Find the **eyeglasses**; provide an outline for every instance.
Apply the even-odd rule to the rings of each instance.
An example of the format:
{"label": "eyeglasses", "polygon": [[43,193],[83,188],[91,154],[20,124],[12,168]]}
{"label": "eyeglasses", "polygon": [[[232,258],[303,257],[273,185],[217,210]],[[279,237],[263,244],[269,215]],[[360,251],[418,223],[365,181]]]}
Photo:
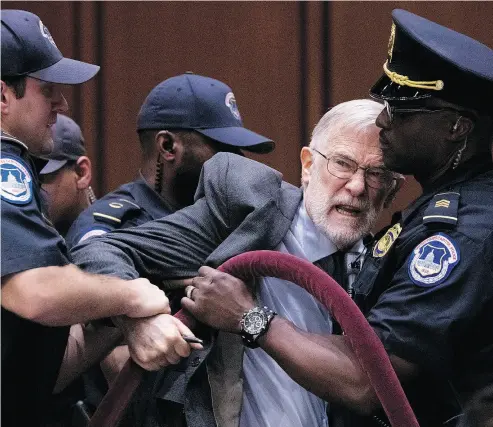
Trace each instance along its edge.
{"label": "eyeglasses", "polygon": [[320,155],[327,160],[327,169],[330,174],[338,178],[348,180],[356,173],[358,169],[363,169],[365,181],[370,188],[379,189],[390,186],[392,182],[395,178],[393,173],[388,169],[380,167],[371,167],[365,168],[360,166],[354,161],[338,155],[328,157],[316,149],[312,148],[312,150]]}
{"label": "eyeglasses", "polygon": [[446,107],[438,108],[417,107],[399,108],[395,106],[390,105],[386,100],[384,103],[386,111],[388,115],[391,124],[392,124],[395,114],[403,114],[426,113],[434,113],[444,111],[452,111],[463,115],[468,116],[470,115],[455,109]]}

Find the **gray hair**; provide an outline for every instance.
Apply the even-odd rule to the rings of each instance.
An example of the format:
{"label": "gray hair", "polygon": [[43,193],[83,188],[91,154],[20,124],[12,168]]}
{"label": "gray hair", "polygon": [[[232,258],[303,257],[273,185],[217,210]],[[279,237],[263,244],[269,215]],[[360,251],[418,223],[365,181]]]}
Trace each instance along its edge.
{"label": "gray hair", "polygon": [[312,137],[310,143],[310,147],[314,148],[316,147],[320,148],[320,145],[330,140],[331,134],[341,128],[349,127],[358,132],[363,132],[376,126],[375,123],[376,119],[383,109],[383,105],[375,101],[368,99],[358,99],[341,103],[332,108],[322,117],[313,130]]}

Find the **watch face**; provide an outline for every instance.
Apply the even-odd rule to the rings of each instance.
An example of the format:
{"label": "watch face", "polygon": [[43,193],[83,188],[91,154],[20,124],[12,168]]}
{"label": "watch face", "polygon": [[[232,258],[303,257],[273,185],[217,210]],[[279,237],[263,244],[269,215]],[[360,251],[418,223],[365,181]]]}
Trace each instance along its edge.
{"label": "watch face", "polygon": [[267,318],[264,312],[258,311],[253,311],[248,313],[243,320],[243,327],[244,331],[250,334],[255,335],[261,332],[265,326],[267,321]]}

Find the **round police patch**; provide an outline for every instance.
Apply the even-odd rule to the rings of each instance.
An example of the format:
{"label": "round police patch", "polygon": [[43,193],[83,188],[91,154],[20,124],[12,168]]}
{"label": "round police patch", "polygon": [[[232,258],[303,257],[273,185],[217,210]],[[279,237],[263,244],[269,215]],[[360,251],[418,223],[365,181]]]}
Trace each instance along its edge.
{"label": "round police patch", "polygon": [[32,177],[27,167],[20,161],[14,158],[6,156],[3,156],[0,160],[0,195],[2,199],[14,204],[22,205],[27,204],[32,200]]}
{"label": "round police patch", "polygon": [[435,286],[445,281],[453,269],[458,263],[460,259],[460,252],[456,243],[447,235],[440,233],[426,239],[417,246],[413,251],[408,263],[408,268],[409,276],[416,285],[424,287],[430,287]]}
{"label": "round police patch", "polygon": [[226,96],[225,101],[226,107],[227,105],[232,114],[236,119],[241,120],[241,116],[236,102],[234,94],[230,91]]}
{"label": "round police patch", "polygon": [[106,229],[98,228],[94,228],[85,233],[80,239],[78,243],[80,243],[88,239],[89,238],[96,236],[99,236],[107,233],[109,231]]}

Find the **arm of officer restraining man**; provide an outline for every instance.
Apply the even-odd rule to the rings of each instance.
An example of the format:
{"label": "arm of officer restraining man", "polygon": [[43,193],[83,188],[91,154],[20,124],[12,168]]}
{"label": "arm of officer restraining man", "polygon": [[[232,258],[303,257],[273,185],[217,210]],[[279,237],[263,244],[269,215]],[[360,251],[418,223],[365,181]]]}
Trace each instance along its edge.
{"label": "arm of officer restraining man", "polygon": [[144,317],[162,313],[169,313],[169,305],[168,300],[162,291],[145,279],[140,279],[128,281],[112,277],[91,275],[82,271],[75,266],[70,264],[63,266],[55,266],[35,268],[10,275],[2,278],[2,296],[1,303],[2,307],[17,314],[21,317],[49,326],[65,326],[111,316],[126,315],[132,317]]}
{"label": "arm of officer restraining man", "polygon": [[[364,414],[371,413],[380,403],[345,336],[311,334],[300,330],[286,319],[276,316],[272,321],[267,333],[258,340],[260,347],[270,355],[297,383],[325,400],[342,404]],[[255,306],[248,287],[241,281],[229,275],[203,266],[199,271],[202,278],[198,277],[194,280],[195,290],[193,294],[193,301],[188,298],[182,298],[182,306],[203,322],[217,329],[236,333],[240,332],[240,323],[243,313]],[[392,362],[401,380],[405,380],[416,374],[417,367],[399,358],[391,357]]]}

